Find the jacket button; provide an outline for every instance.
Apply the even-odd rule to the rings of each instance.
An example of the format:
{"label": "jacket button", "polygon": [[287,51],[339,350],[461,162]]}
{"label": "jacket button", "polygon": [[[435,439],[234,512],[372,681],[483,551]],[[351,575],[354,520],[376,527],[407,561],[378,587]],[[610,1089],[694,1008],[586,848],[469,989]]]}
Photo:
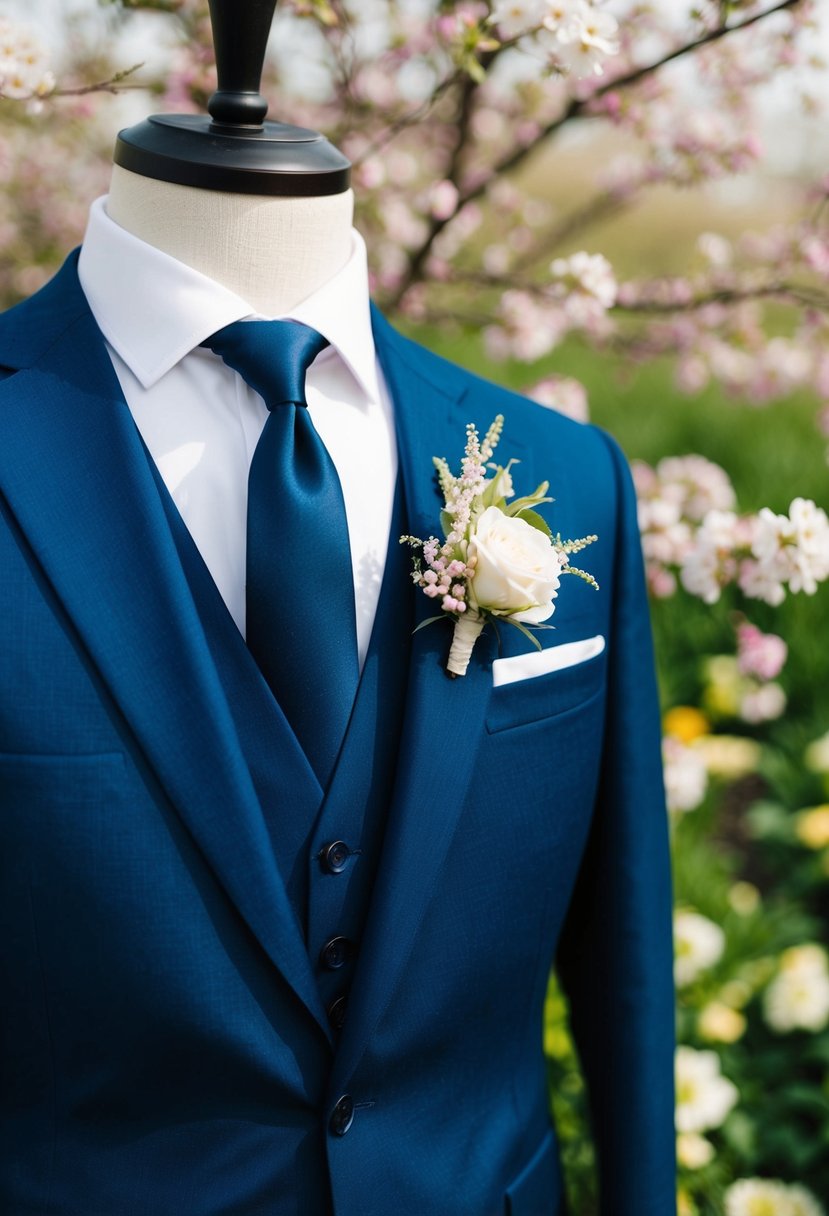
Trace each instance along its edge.
{"label": "jacket button", "polygon": [[333,874],[341,873],[346,867],[351,851],[345,842],[338,840],[323,847],[321,854],[321,858],[324,868]]}
{"label": "jacket button", "polygon": [[336,936],[328,941],[322,948],[320,955],[320,961],[323,967],[329,970],[336,970],[343,966],[351,958],[353,946],[350,940],[343,936]]}
{"label": "jacket button", "polygon": [[352,1097],[347,1094],[341,1097],[334,1107],[329,1122],[329,1127],[332,1134],[341,1137],[347,1133],[353,1123],[354,1115],[354,1103]]}
{"label": "jacket button", "polygon": [[327,1008],[327,1014],[332,1028],[338,1031],[342,1029],[344,1023],[347,1003],[347,997],[343,995],[334,1000]]}

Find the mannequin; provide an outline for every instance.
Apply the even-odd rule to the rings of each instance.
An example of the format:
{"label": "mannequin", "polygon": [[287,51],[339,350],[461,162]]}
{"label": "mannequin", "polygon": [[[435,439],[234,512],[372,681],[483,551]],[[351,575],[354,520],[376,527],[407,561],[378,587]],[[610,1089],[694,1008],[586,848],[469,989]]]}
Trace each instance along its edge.
{"label": "mannequin", "polygon": [[262,196],[201,189],[140,176],[116,164],[113,168],[107,211],[111,218],[127,231],[232,290],[265,317],[284,315],[344,267],[350,253],[354,200],[352,191],[317,197]]}

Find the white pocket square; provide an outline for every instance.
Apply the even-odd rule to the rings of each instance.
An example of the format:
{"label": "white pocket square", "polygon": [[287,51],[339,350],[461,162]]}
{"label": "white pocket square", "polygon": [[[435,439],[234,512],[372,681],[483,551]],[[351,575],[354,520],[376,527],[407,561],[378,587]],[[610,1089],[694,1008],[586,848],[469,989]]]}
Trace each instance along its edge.
{"label": "white pocket square", "polygon": [[550,647],[543,650],[494,660],[492,665],[493,687],[546,674],[576,665],[601,654],[605,647],[605,638],[601,634],[593,637]]}

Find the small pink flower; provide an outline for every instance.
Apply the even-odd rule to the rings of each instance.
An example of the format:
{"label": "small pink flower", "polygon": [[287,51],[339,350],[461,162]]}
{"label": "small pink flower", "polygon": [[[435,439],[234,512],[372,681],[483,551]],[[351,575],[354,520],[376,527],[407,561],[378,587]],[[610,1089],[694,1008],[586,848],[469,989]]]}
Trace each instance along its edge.
{"label": "small pink flower", "polygon": [[457,187],[451,182],[447,180],[442,180],[434,184],[431,189],[429,204],[431,213],[434,218],[440,220],[447,220],[453,215],[457,207],[459,195]]}
{"label": "small pink flower", "polygon": [[780,673],[788,655],[787,643],[779,636],[772,634],[764,634],[755,626],[748,622],[743,622],[737,627],[738,651],[738,667],[742,674],[756,676],[763,680],[772,680]]}
{"label": "small pink flower", "polygon": [[622,101],[620,93],[614,90],[606,94],[601,103],[605,113],[612,118],[618,118],[622,109]]}

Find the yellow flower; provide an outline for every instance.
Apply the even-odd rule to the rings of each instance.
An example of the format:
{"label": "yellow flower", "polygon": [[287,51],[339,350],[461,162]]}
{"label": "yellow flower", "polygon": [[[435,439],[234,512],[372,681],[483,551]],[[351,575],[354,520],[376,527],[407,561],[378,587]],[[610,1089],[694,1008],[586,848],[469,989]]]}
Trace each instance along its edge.
{"label": "yellow flower", "polygon": [[547,1057],[555,1059],[566,1059],[570,1052],[570,1041],[566,1032],[560,1027],[552,1025],[547,1025],[544,1030],[544,1052]]}
{"label": "yellow flower", "polygon": [[695,741],[694,748],[700,751],[709,774],[728,780],[734,780],[757,770],[761,755],[761,746],[753,740],[741,736],[711,735]]}
{"label": "yellow flower", "polygon": [[736,658],[729,656],[714,656],[705,663],[705,674],[708,682],[704,692],[703,699],[705,705],[715,717],[732,717],[738,714],[744,681],[739,672]]}
{"label": "yellow flower", "polygon": [[711,1041],[732,1043],[738,1040],[746,1030],[746,1019],[743,1014],[725,1004],[714,1001],[705,1006],[700,1013],[698,1021],[698,1029],[701,1036]]}
{"label": "yellow flower", "polygon": [[754,987],[744,979],[735,979],[724,984],[719,992],[719,1002],[725,1004],[734,1009],[739,1009],[745,1006],[754,994]]}
{"label": "yellow flower", "polygon": [[677,1216],[697,1216],[698,1210],[692,1199],[687,1191],[684,1187],[680,1187],[677,1192]]}
{"label": "yellow flower", "polygon": [[807,748],[804,756],[806,765],[811,771],[819,773],[829,773],[829,731],[825,735],[811,743]]}
{"label": "yellow flower", "polygon": [[754,884],[744,881],[739,881],[732,885],[728,893],[728,901],[733,910],[742,916],[748,916],[756,910],[760,902],[760,892]]}
{"label": "yellow flower", "polygon": [[664,733],[686,744],[708,733],[710,725],[705,715],[695,707],[682,705],[675,707],[667,711],[663,720]]}
{"label": "yellow flower", "polygon": [[714,1147],[705,1137],[697,1133],[686,1132],[678,1134],[676,1146],[678,1163],[684,1168],[689,1170],[701,1168],[710,1163],[714,1156]]}
{"label": "yellow flower", "polygon": [[815,943],[806,943],[796,946],[790,947],[783,951],[780,957],[780,965],[782,970],[795,971],[815,971],[826,972],[829,968],[829,957],[826,951],[822,946]]}
{"label": "yellow flower", "polygon": [[797,816],[796,833],[800,841],[809,848],[817,850],[829,846],[829,804],[824,804],[819,806],[799,812]]}

